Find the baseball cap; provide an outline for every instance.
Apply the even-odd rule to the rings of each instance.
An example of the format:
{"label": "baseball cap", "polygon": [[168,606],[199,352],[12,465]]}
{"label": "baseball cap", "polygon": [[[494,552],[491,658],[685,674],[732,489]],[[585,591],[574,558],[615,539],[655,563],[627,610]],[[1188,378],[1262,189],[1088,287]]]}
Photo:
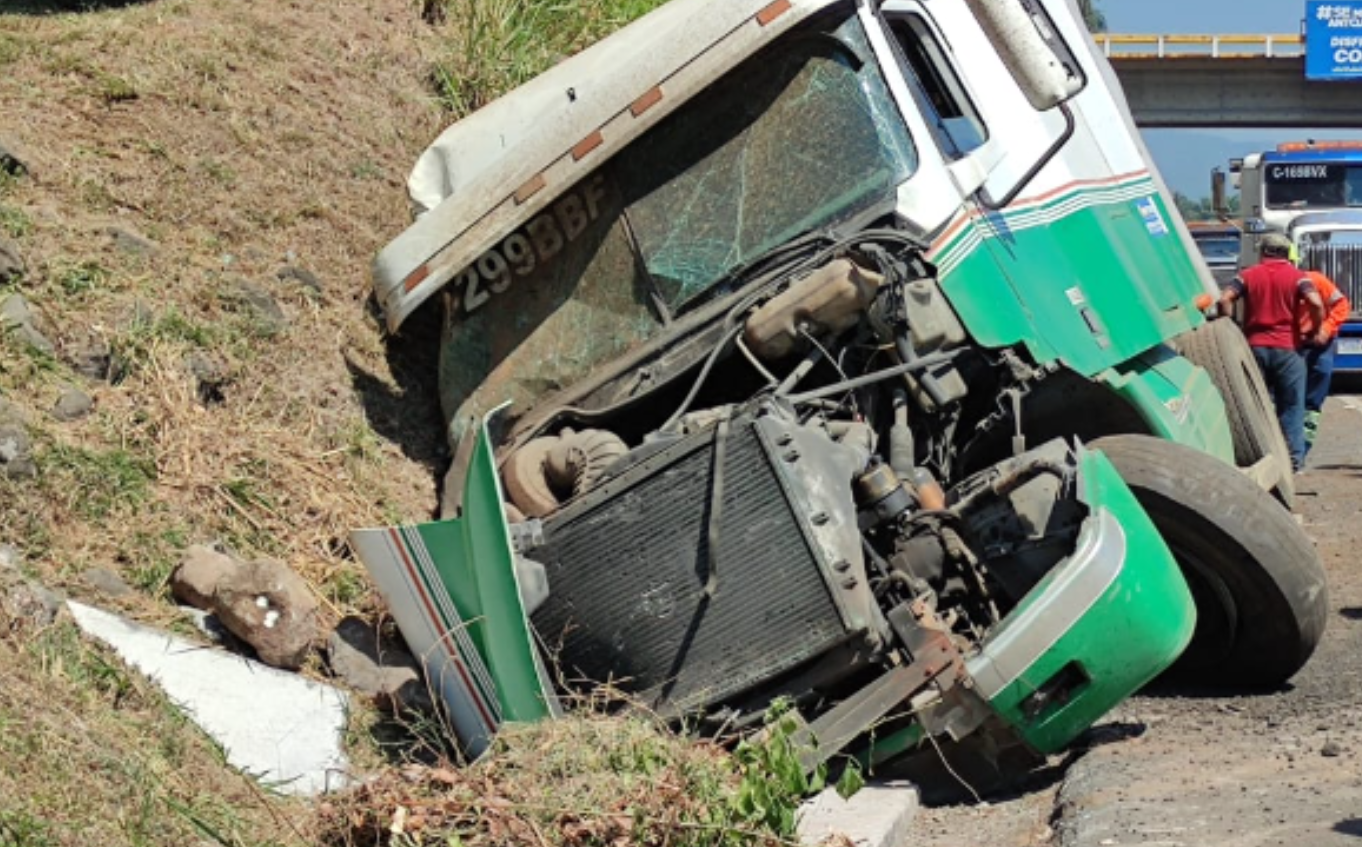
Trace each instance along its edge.
{"label": "baseball cap", "polygon": [[1268,233],[1262,237],[1259,243],[1259,249],[1261,253],[1270,253],[1282,256],[1287,256],[1291,251],[1292,243],[1286,236],[1279,233]]}

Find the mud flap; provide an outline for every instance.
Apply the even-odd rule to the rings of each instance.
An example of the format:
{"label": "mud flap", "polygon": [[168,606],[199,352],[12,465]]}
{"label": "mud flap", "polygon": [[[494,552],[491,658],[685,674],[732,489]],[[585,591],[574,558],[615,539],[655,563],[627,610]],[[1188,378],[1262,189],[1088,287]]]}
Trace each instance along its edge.
{"label": "mud flap", "polygon": [[531,633],[516,576],[515,555],[503,509],[503,497],[487,425],[498,409],[481,422],[464,487],[463,514],[461,518],[412,526],[359,530],[352,533],[350,542],[377,585],[411,650],[422,659],[430,686],[444,704],[461,746],[470,757],[482,754],[503,721],[532,722],[561,713]]}

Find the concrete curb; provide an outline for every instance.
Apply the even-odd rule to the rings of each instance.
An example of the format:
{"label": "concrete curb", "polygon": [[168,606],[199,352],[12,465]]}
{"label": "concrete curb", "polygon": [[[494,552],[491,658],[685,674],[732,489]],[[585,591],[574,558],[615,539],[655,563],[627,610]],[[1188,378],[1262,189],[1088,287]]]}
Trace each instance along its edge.
{"label": "concrete curb", "polygon": [[909,830],[919,807],[918,789],[910,782],[895,781],[868,784],[848,800],[843,800],[831,787],[804,804],[799,813],[798,832],[802,844],[818,845],[830,836],[840,834],[846,836],[855,847],[897,847],[907,843]]}

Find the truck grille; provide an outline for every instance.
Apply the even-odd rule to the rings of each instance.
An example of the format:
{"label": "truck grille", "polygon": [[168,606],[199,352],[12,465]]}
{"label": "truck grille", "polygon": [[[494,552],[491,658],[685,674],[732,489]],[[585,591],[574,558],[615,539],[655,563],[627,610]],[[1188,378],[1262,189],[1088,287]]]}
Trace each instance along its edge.
{"label": "truck grille", "polygon": [[607,682],[662,714],[674,714],[721,703],[844,642],[848,635],[801,526],[806,519],[789,502],[752,423],[735,422],[726,442],[716,591],[711,599],[704,590],[710,571],[707,536],[712,488],[713,430],[694,435],[655,453],[545,522],[545,545],[529,554],[547,567],[551,596],[532,618],[535,629],[557,661],[559,673],[575,689]]}
{"label": "truck grille", "polygon": [[1353,315],[1362,314],[1362,245],[1344,244],[1308,244],[1302,249],[1300,265],[1302,269],[1316,270],[1330,278],[1350,301]]}

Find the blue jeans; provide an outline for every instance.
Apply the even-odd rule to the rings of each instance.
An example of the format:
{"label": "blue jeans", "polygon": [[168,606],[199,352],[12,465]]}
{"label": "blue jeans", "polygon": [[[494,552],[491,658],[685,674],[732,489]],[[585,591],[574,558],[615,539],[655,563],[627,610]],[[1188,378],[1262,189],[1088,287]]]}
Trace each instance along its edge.
{"label": "blue jeans", "polygon": [[1277,411],[1278,419],[1290,453],[1293,471],[1299,471],[1303,463],[1306,448],[1304,427],[1307,372],[1304,356],[1295,350],[1260,347],[1253,347],[1252,351]]}
{"label": "blue jeans", "polygon": [[1323,405],[1328,396],[1338,343],[1336,337],[1323,347],[1307,347],[1303,350],[1307,369],[1304,428],[1306,455],[1310,450],[1316,438]]}

